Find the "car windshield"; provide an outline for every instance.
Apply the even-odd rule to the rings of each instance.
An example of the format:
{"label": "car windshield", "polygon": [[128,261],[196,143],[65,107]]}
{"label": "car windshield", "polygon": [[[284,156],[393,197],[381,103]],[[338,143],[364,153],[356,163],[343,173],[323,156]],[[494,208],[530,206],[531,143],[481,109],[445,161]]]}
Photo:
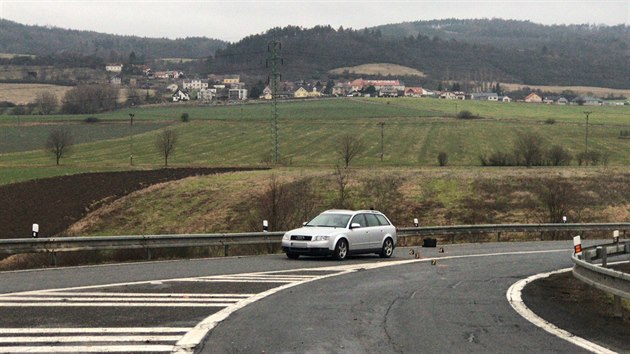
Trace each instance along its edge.
{"label": "car windshield", "polygon": [[316,217],[304,226],[317,227],[327,227],[342,228],[346,227],[351,215],[343,214],[325,213],[327,214],[321,214]]}

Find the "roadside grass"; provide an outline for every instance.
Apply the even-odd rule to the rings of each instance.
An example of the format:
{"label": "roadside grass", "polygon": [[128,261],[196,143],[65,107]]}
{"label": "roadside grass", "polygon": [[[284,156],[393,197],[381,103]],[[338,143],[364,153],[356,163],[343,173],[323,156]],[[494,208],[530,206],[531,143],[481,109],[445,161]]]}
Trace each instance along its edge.
{"label": "roadside grass", "polygon": [[[466,224],[473,220],[477,223],[536,223],[544,213],[544,206],[537,201],[531,192],[543,180],[560,176],[581,188],[591,199],[588,205],[571,205],[571,216],[579,219],[574,221],[624,222],[630,207],[630,184],[624,183],[630,176],[624,169],[604,168],[584,170],[577,168],[519,168],[505,169],[483,168],[357,168],[351,169],[349,189],[353,206],[358,209],[373,208],[383,210],[383,205],[369,205],[370,192],[365,190],[364,182],[377,176],[394,176],[398,178],[401,195],[394,210],[388,214],[398,227],[411,226],[414,217],[419,218],[421,226]],[[259,225],[261,220],[252,220],[257,214],[257,197],[267,190],[272,174],[282,183],[309,179],[316,196],[314,214],[335,207],[337,191],[332,168],[282,168],[280,169],[192,177],[155,186],[136,192],[90,214],[71,228],[69,235],[111,235],[240,232],[261,231],[251,225]],[[496,240],[496,235],[477,235],[467,241]],[[524,235],[502,235],[503,240],[523,240]],[[608,186],[613,186],[617,192],[611,199],[606,196]],[[468,204],[471,199],[477,200],[474,205]]]}

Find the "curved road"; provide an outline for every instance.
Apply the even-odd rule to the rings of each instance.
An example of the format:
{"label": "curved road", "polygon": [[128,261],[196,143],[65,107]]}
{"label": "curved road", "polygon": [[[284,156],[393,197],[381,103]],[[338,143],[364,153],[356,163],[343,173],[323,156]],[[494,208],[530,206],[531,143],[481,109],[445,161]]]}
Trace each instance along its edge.
{"label": "curved road", "polygon": [[288,259],[283,255],[125,264],[0,273],[0,352],[87,352],[90,348],[100,352],[168,352],[179,349],[183,352],[192,349],[189,343],[197,343],[196,351],[206,353],[259,353],[308,352],[379,353],[458,352],[500,353],[509,352],[585,352],[580,348],[553,336],[531,324],[515,312],[506,299],[506,291],[515,282],[534,274],[570,267],[571,242],[543,242],[446,245],[444,254],[438,249],[418,248],[421,258],[410,255],[410,248],[399,248],[391,259],[385,260],[372,256],[355,257],[343,262],[314,258]]}

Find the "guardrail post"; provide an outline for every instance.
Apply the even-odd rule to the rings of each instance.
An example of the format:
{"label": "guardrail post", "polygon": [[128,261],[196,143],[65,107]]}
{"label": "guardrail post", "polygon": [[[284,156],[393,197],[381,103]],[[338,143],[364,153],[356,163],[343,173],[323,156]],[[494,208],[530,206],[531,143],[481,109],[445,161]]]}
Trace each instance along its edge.
{"label": "guardrail post", "polygon": [[145,247],[145,256],[146,260],[151,260],[152,256],[152,253],[150,248],[149,247]]}
{"label": "guardrail post", "polygon": [[603,268],[607,268],[607,248],[604,244],[601,249],[602,265]]}
{"label": "guardrail post", "polygon": [[450,236],[450,243],[453,244],[455,243],[455,236],[456,235],[452,234]]}
{"label": "guardrail post", "polygon": [[497,242],[500,242],[501,240],[501,232],[498,232],[497,235]]}
{"label": "guardrail post", "polygon": [[614,317],[616,317],[620,318],[623,316],[623,312],[621,300],[621,297],[617,295],[614,295],[613,304],[613,311]]}

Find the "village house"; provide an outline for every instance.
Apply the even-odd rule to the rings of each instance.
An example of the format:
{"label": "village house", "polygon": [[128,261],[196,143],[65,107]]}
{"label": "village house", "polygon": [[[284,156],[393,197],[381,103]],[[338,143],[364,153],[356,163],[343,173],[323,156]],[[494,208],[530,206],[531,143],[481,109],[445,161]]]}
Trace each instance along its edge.
{"label": "village house", "polygon": [[574,98],[570,103],[575,104],[587,106],[599,106],[603,104],[603,101],[597,98],[590,96],[581,96]]}
{"label": "village house", "polygon": [[273,97],[273,93],[270,87],[268,86],[266,86],[263,90],[263,92],[261,96],[260,95],[260,99],[271,100]]}
{"label": "village house", "polygon": [[429,95],[430,93],[429,91],[421,87],[406,87],[405,90],[405,96],[410,97],[425,97]]}
{"label": "village house", "polygon": [[123,64],[114,63],[112,64],[106,64],[105,69],[106,71],[111,72],[119,73],[122,72],[123,66]]}
{"label": "village house", "polygon": [[190,80],[183,80],[182,87],[185,90],[196,90],[207,89],[208,87],[208,80],[192,79]]}
{"label": "village house", "polygon": [[455,99],[457,98],[455,93],[450,91],[443,91],[439,94],[438,98],[441,99]]}
{"label": "village house", "polygon": [[112,76],[109,81],[111,85],[120,85],[122,84],[122,80],[121,76],[117,75],[113,76]]}
{"label": "village house", "polygon": [[561,96],[545,96],[542,101],[543,103],[548,104],[567,105],[569,102],[565,97]]}
{"label": "village house", "polygon": [[178,89],[174,94],[173,92],[172,98],[173,102],[177,102],[188,101],[190,100],[189,94]]}
{"label": "village house", "polygon": [[214,88],[203,88],[197,92],[197,99],[203,101],[207,101],[207,102],[211,101],[215,98],[216,94],[216,89]]}
{"label": "village house", "polygon": [[499,100],[499,97],[497,93],[491,92],[480,92],[478,93],[472,93],[470,96],[472,100],[491,101],[495,101],[495,102]]}
{"label": "village house", "polygon": [[536,93],[532,92],[533,93],[528,94],[524,99],[525,102],[530,103],[540,103],[542,102],[542,98],[538,95]]}

